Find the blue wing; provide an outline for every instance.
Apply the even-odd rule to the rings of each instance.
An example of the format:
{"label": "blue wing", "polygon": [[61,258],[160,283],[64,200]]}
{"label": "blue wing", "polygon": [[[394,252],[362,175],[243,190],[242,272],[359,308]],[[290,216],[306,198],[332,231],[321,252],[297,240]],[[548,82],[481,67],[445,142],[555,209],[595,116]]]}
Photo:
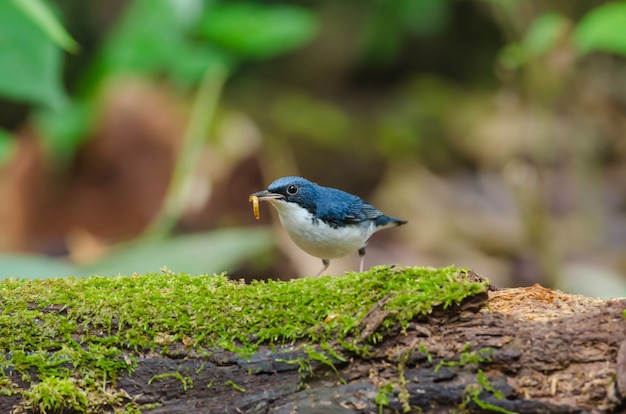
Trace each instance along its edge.
{"label": "blue wing", "polygon": [[373,220],[383,215],[383,213],[378,210],[374,207],[366,203],[359,199],[360,202],[353,205],[351,209],[349,209],[344,218],[347,222],[352,223],[359,223],[366,220]]}
{"label": "blue wing", "polygon": [[383,213],[357,196],[336,189],[326,188],[323,197],[320,197],[317,204],[317,217],[333,227],[342,227],[348,224],[357,224],[369,220],[375,220],[379,217],[383,216]]}

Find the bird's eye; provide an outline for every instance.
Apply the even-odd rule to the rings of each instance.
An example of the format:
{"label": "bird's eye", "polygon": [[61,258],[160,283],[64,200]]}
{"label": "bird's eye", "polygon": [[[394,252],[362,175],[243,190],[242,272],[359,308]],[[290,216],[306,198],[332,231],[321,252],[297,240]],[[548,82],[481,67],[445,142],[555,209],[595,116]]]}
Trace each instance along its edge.
{"label": "bird's eye", "polygon": [[289,185],[287,188],[287,193],[290,195],[294,195],[298,193],[299,188],[295,185]]}

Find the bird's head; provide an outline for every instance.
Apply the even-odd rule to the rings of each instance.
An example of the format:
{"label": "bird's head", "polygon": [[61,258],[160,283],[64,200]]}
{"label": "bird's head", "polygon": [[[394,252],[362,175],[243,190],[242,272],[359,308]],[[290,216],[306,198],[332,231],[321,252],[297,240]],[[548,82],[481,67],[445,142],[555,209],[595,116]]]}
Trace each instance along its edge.
{"label": "bird's head", "polygon": [[267,189],[251,194],[251,196],[256,196],[261,201],[270,201],[275,207],[286,204],[296,204],[310,211],[314,211],[317,202],[319,186],[301,177],[293,176],[279,178],[269,185]]}

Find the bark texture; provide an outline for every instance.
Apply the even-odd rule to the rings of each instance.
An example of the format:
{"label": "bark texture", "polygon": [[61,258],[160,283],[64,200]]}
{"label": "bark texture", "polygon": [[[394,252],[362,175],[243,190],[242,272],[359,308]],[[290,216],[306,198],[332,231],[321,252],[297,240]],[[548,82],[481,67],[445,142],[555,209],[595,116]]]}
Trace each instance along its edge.
{"label": "bark texture", "polygon": [[[370,413],[412,412],[448,412],[452,409],[471,412],[490,412],[499,408],[520,413],[571,413],[620,412],[626,409],[626,322],[622,316],[626,303],[624,299],[607,301],[565,294],[537,286],[494,291],[476,297],[454,309],[440,310],[414,321],[406,332],[394,331],[366,357],[344,354],[346,361],[333,360],[336,371],[322,361],[302,365],[308,354],[297,345],[279,349],[262,348],[249,360],[227,352],[218,352],[208,357],[200,357],[182,350],[165,357],[155,355],[142,357],[133,374],[120,379],[119,386],[140,404],[160,403],[146,413]],[[386,316],[380,305],[370,311],[363,323],[367,330],[375,329]],[[152,378],[165,371],[178,372],[183,377]],[[378,391],[387,384],[388,393]]]}

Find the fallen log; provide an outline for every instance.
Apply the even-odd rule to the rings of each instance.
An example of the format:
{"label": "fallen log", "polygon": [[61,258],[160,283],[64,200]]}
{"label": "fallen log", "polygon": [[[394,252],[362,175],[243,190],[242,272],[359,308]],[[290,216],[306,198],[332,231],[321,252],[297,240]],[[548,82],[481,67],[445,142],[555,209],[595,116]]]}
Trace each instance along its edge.
{"label": "fallen log", "polygon": [[462,269],[376,268],[369,272],[338,277],[246,285],[216,276],[150,275],[121,278],[59,279],[42,281],[4,281],[0,286],[3,376],[0,380],[0,412],[289,413],[329,413],[462,412],[577,413],[625,410],[626,382],[626,300],[605,301],[549,290],[537,285],[527,288],[493,290],[483,278]]}

